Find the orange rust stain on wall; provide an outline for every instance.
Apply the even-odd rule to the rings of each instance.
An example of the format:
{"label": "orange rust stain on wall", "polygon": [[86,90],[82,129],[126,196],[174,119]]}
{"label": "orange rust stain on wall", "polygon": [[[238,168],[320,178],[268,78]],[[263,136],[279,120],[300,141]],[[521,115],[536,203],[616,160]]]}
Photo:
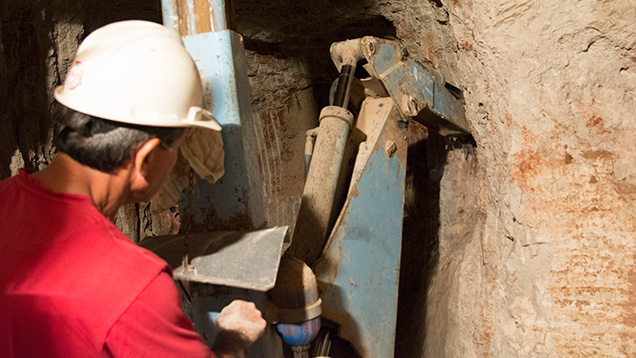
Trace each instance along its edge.
{"label": "orange rust stain on wall", "polygon": [[[495,335],[493,328],[492,315],[495,308],[495,304],[493,300],[488,300],[479,308],[481,309],[480,316],[480,327],[473,337],[473,341],[478,348],[477,355],[484,358],[488,358],[491,356],[490,351],[491,349],[492,339]],[[486,271],[486,281],[483,290],[484,292],[483,297],[492,297],[496,287],[498,274],[495,270]]]}
{"label": "orange rust stain on wall", "polygon": [[512,124],[512,120],[511,116],[507,113],[505,115],[505,121],[506,127],[510,128],[511,124]]}
{"label": "orange rust stain on wall", "polygon": [[601,117],[595,116],[590,117],[585,125],[589,128],[601,126],[603,125],[603,120]]}
{"label": "orange rust stain on wall", "polygon": [[536,150],[525,148],[513,155],[513,162],[510,170],[512,179],[518,184],[523,184],[533,179],[538,174],[542,161]]}
{"label": "orange rust stain on wall", "polygon": [[436,46],[435,41],[433,34],[428,33],[425,39],[425,55],[428,61],[429,60],[437,69],[439,66],[439,59]]}
{"label": "orange rust stain on wall", "polygon": [[472,44],[466,39],[463,36],[458,39],[458,44],[461,49],[466,50],[472,50],[473,48]]}
{"label": "orange rust stain on wall", "polygon": [[512,155],[512,162],[510,168],[510,174],[512,179],[516,184],[521,185],[528,182],[538,175],[543,164],[543,161],[537,150],[533,148],[536,144],[537,138],[527,127],[523,126],[522,129],[522,134],[523,138],[522,149]]}
{"label": "orange rust stain on wall", "polygon": [[633,265],[628,272],[628,282],[629,286],[627,294],[628,294],[627,301],[623,305],[623,324],[628,327],[632,328],[636,328],[636,270]]}
{"label": "orange rust stain on wall", "polygon": [[590,102],[579,102],[574,105],[578,112],[578,115],[582,117],[581,119],[587,118],[585,126],[592,132],[598,134],[606,134],[610,132],[606,127],[604,119],[597,114],[597,102],[593,100]]}
{"label": "orange rust stain on wall", "polygon": [[604,121],[601,117],[594,115],[588,119],[586,123],[586,127],[599,133],[603,134],[608,133],[608,131],[605,127]]}

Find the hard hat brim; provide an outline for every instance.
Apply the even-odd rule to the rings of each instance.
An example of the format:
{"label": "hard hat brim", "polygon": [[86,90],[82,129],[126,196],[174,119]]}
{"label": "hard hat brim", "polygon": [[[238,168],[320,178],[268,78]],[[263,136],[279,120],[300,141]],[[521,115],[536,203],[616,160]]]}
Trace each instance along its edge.
{"label": "hard hat brim", "polygon": [[217,121],[215,117],[211,112],[200,107],[192,106],[189,111],[188,116],[185,122],[193,126],[206,128],[218,131],[222,130],[221,124]]}
{"label": "hard hat brim", "polygon": [[108,120],[125,123],[161,127],[196,127],[205,128],[218,131],[222,131],[222,127],[211,112],[198,106],[192,106],[189,110],[186,118],[176,118],[172,117],[167,120],[162,120],[158,118],[149,118],[145,120],[139,117],[133,118],[129,118],[110,116],[104,116],[96,113],[92,113],[88,108],[82,108],[81,103],[75,103],[65,96],[65,86],[61,85],[56,88],[54,92],[54,98],[61,104],[78,112]]}

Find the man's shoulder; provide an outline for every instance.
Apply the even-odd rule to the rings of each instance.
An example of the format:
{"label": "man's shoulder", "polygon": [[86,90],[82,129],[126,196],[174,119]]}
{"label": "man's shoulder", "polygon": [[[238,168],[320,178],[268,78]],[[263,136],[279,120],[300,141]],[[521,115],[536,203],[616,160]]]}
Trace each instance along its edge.
{"label": "man's shoulder", "polygon": [[22,175],[26,175],[27,172],[24,170],[19,170],[21,171],[17,174],[13,176],[5,178],[0,179],[0,190],[11,187],[16,185]]}
{"label": "man's shoulder", "polygon": [[47,239],[35,238],[40,249],[30,251],[22,259],[29,264],[4,277],[10,280],[0,296],[4,306],[2,311],[15,313],[6,318],[9,325],[17,324],[17,320],[32,322],[48,322],[49,326],[60,328],[51,333],[61,341],[76,340],[76,346],[87,345],[96,351],[100,351],[106,336],[113,326],[146,289],[160,276],[169,275],[169,268],[162,260],[136,245],[107,220],[93,220],[89,217],[79,221],[70,229],[62,233],[53,231]]}

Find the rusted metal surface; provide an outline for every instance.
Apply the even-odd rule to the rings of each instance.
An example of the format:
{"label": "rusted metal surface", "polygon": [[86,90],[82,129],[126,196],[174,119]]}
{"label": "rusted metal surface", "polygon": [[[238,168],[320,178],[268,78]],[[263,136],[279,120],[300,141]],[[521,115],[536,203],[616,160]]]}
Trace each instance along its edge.
{"label": "rusted metal surface", "polygon": [[[323,292],[323,316],[340,325],[339,335],[351,342],[362,357],[393,357],[397,314],[398,284],[400,261],[407,147],[406,136],[406,125],[391,99],[366,99],[360,116],[373,116],[383,115],[377,134],[370,134],[369,150],[359,156],[360,163],[353,179],[354,183],[320,260],[315,264],[314,269]],[[387,142],[392,153],[387,152]]]}
{"label": "rusted metal surface", "polygon": [[225,30],[227,29],[227,23],[225,11],[225,0],[162,0],[164,25],[178,32],[183,36],[187,36]]}
{"label": "rusted metal surface", "polygon": [[398,42],[368,36],[358,39],[346,41],[332,45],[331,49],[333,62],[338,68],[342,67],[351,56],[356,56],[360,59],[364,58],[368,63],[364,67],[372,76],[381,80],[390,95],[396,102],[402,114],[437,130],[443,135],[465,135],[469,134],[468,124],[465,118],[463,106],[446,87],[441,76],[435,76],[420,64],[409,57],[408,52]]}
{"label": "rusted metal surface", "polygon": [[241,36],[234,32],[227,30],[183,37],[184,46],[195,60],[202,79],[204,99],[204,106],[212,112],[223,128],[221,133],[224,145],[225,157],[225,174],[216,184],[210,184],[203,180],[197,180],[196,190],[188,196],[192,217],[193,228],[198,232],[222,228],[228,230],[248,229],[260,227],[265,223],[262,192],[262,183],[257,156],[258,151],[255,128],[253,123],[248,80],[244,53]]}

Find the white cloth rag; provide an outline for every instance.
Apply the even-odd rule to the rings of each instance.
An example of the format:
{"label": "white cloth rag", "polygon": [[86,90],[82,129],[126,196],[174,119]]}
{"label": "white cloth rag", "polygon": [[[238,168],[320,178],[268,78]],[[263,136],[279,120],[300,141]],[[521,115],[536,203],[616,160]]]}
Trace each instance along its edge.
{"label": "white cloth rag", "polygon": [[200,177],[211,183],[218,181],[224,175],[224,154],[222,137],[220,132],[201,128],[190,128],[183,144],[181,145],[177,161],[168,181],[160,190],[158,194],[151,200],[151,211],[155,211],[167,209],[175,205],[180,198],[183,190],[189,186],[190,182],[190,169],[194,170]]}

